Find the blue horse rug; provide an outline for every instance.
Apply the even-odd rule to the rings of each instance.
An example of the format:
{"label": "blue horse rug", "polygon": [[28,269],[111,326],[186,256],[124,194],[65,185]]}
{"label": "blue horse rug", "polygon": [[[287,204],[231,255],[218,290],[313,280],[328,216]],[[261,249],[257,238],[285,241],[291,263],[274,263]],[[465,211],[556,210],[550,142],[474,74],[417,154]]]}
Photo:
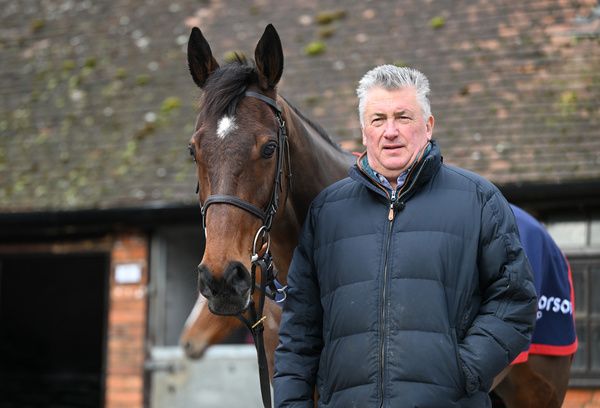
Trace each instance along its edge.
{"label": "blue horse rug", "polygon": [[536,324],[529,349],[523,352],[514,360],[513,364],[525,362],[530,354],[562,356],[575,354],[578,343],[575,329],[574,312],[574,293],[571,270],[568,261],[543,226],[534,218],[523,210],[511,204],[517,223],[522,244],[531,266],[534,274],[534,282],[538,300],[538,307]]}

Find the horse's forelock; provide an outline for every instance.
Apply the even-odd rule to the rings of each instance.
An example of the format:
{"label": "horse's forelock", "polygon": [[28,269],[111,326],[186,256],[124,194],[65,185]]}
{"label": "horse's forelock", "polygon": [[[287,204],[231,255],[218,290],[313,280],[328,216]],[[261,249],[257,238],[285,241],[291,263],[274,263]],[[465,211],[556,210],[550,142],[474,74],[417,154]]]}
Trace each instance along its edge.
{"label": "horse's forelock", "polygon": [[248,87],[253,84],[258,82],[258,74],[255,67],[249,64],[244,56],[239,56],[234,61],[221,67],[211,74],[204,87],[203,101],[202,103],[204,116],[214,118],[217,120],[224,115],[233,116],[239,101]]}

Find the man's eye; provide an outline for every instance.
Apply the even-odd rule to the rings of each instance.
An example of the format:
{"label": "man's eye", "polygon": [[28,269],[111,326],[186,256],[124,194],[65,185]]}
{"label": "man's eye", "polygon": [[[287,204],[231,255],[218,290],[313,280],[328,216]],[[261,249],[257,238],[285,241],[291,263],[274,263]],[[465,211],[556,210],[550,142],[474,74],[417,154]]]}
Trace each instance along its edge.
{"label": "man's eye", "polygon": [[376,126],[378,126],[382,124],[383,122],[383,118],[376,118],[372,120],[372,124]]}

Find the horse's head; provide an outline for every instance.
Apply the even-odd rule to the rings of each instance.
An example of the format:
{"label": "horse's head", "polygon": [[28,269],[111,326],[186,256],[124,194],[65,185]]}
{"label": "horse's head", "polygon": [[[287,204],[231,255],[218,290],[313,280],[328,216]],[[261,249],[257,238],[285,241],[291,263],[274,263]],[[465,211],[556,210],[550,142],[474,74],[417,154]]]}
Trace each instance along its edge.
{"label": "horse's head", "polygon": [[283,54],[280,40],[273,26],[269,25],[256,46],[254,67],[241,58],[220,67],[214,58],[209,45],[199,29],[192,29],[188,45],[188,63],[193,80],[203,91],[200,110],[193,135],[190,141],[190,151],[197,165],[197,173],[206,237],[206,247],[202,261],[198,268],[200,293],[208,300],[209,309],[215,314],[230,315],[241,313],[249,304],[253,282],[249,271],[253,253],[260,249],[266,234],[257,232],[266,224],[270,224],[274,212],[283,196],[280,192],[285,188],[285,175],[280,175],[286,142],[283,124],[276,102],[276,86],[283,72]]}

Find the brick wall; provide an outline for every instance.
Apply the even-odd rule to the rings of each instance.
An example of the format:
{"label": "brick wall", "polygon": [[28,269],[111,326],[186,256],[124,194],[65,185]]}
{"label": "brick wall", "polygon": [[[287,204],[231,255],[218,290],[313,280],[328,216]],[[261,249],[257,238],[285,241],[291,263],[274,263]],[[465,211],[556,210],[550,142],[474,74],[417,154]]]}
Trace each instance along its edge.
{"label": "brick wall", "polygon": [[600,390],[596,389],[570,389],[567,393],[565,400],[562,407],[565,408],[600,408]]}
{"label": "brick wall", "polygon": [[[117,238],[111,252],[111,269],[109,303],[107,353],[106,384],[106,399],[105,408],[118,408],[122,407],[133,408],[143,406],[143,379],[144,369],[147,303],[148,260],[148,243],[146,237],[134,234],[123,234]],[[126,283],[118,281],[115,277],[115,271],[118,267],[125,265],[141,268],[141,274],[138,282]]]}

